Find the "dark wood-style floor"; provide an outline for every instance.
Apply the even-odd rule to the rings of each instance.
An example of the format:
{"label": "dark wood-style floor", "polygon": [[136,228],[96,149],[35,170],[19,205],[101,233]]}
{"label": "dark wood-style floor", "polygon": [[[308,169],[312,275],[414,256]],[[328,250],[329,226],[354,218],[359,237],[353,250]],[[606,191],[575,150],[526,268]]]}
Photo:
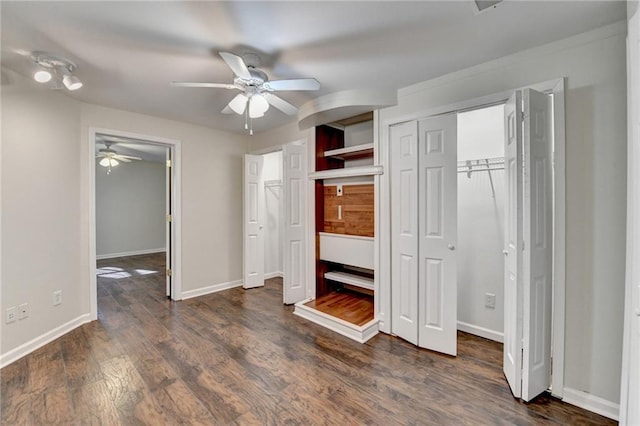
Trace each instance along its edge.
{"label": "dark wood-style floor", "polygon": [[268,280],[266,287],[247,291],[238,288],[176,303],[164,297],[163,262],[156,255],[101,262],[101,266],[120,268],[126,273],[99,280],[99,320],[81,327],[1,370],[1,422],[7,425],[75,424],[79,425],[162,424],[332,424],[336,425],[369,424],[391,425],[402,424],[615,424],[609,420],[543,395],[528,405],[512,398],[501,371],[501,345],[460,332],[457,359],[417,348],[397,338],[381,334],[362,345],[292,315],[292,307],[283,306],[280,280]]}

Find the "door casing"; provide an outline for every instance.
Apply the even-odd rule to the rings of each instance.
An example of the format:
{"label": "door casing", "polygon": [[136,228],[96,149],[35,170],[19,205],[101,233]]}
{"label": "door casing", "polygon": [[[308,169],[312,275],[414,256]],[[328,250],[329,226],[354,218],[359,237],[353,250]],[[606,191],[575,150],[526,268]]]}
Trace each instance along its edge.
{"label": "door casing", "polygon": [[142,140],[151,144],[163,145],[169,148],[171,152],[172,164],[171,170],[172,176],[171,194],[172,212],[171,236],[167,239],[171,245],[170,249],[173,256],[173,264],[166,267],[172,270],[171,283],[172,287],[171,300],[182,300],[181,263],[181,195],[180,191],[181,185],[180,177],[181,169],[181,141],[179,140],[118,130],[90,127],[89,132],[88,162],[90,179],[88,191],[89,199],[89,215],[88,219],[89,233],[89,246],[88,271],[90,315],[92,320],[97,320],[97,288],[96,265],[96,195],[95,182],[96,170],[95,166],[96,144],[96,134],[106,134],[119,137]]}

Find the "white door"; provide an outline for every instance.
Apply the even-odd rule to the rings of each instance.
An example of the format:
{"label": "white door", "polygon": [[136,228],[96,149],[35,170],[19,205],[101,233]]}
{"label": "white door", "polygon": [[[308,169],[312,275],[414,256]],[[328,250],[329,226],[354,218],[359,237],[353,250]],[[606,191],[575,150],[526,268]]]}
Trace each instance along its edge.
{"label": "white door", "polygon": [[524,116],[523,156],[524,165],[523,178],[524,183],[523,232],[524,245],[523,260],[523,342],[523,359],[522,400],[529,401],[549,388],[551,377],[551,326],[552,304],[552,249],[553,245],[552,222],[553,207],[552,188],[552,112],[550,96],[526,88],[523,94]]}
{"label": "white door", "polygon": [[172,269],[173,265],[172,258],[172,223],[173,219],[172,204],[172,184],[173,186],[171,155],[172,148],[168,147],[166,149],[165,187],[166,207],[166,235],[165,239],[166,249],[166,267],[167,271],[166,276],[166,296],[170,298],[172,297]]}
{"label": "white door", "polygon": [[507,190],[505,201],[506,222],[505,227],[505,302],[503,371],[514,395],[528,401],[549,388],[551,375],[551,330],[552,276],[552,154],[551,99],[546,95],[528,89],[514,93],[505,106],[505,175]]}
{"label": "white door", "polygon": [[517,308],[522,305],[522,287],[520,274],[522,261],[522,184],[523,180],[522,171],[522,134],[521,130],[522,114],[521,92],[516,92],[509,99],[505,105],[505,162],[505,181],[506,185],[505,208],[505,241],[503,253],[505,257],[504,268],[504,333],[503,356],[503,370],[512,392],[515,397],[521,397],[522,373],[522,309]]}
{"label": "white door", "polygon": [[392,311],[391,332],[396,335],[414,344],[418,345],[418,190],[418,170],[417,121],[407,123],[390,127],[391,194],[392,237],[391,259],[392,277]]}
{"label": "white door", "polygon": [[418,313],[419,317],[418,346],[455,356],[457,338],[457,271],[455,247],[457,236],[457,117],[455,113],[421,120],[419,124],[418,159],[418,210],[419,214],[418,277]]}
{"label": "white door", "polygon": [[245,289],[264,286],[264,233],[263,229],[264,205],[264,192],[262,175],[263,157],[246,154],[244,160],[244,213],[243,222],[244,226],[243,245],[244,261],[243,276]]}
{"label": "white door", "polygon": [[283,169],[284,199],[284,259],[283,300],[285,304],[293,304],[305,299],[305,234],[306,198],[305,191],[307,181],[306,176],[306,145],[299,145],[289,144],[284,146],[283,153],[284,165]]}

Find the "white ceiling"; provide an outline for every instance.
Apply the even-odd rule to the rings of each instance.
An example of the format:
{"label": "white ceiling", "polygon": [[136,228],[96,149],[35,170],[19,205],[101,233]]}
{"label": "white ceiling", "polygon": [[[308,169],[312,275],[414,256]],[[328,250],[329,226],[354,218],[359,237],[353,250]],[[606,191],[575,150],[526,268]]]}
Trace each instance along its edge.
{"label": "white ceiling", "polygon": [[[27,53],[37,50],[61,55],[75,62],[85,87],[68,95],[86,102],[243,133],[243,117],[219,114],[235,93],[228,90],[169,87],[171,80],[232,82],[233,75],[217,53],[227,51],[240,55],[249,51],[261,55],[264,70],[271,79],[314,77],[321,83],[321,91],[311,93],[279,92],[282,98],[298,106],[317,96],[349,89],[395,89],[624,19],[626,6],[624,1],[533,1],[507,0],[496,8],[476,15],[473,3],[468,1],[376,2],[331,2],[319,1],[277,2],[151,2],[0,2],[2,47],[2,65],[21,74],[31,75],[35,69]],[[271,108],[263,118],[254,120],[254,131],[270,129],[297,120]]]}

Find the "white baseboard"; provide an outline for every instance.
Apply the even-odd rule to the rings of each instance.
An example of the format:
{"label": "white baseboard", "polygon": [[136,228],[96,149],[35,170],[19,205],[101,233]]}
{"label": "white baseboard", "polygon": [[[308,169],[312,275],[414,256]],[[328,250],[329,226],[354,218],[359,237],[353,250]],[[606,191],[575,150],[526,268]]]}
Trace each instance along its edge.
{"label": "white baseboard", "polygon": [[488,339],[494,341],[498,342],[503,343],[504,339],[504,334],[496,331],[466,323],[459,321],[457,323],[457,329],[461,331],[465,332]]}
{"label": "white baseboard", "polygon": [[107,259],[123,257],[140,255],[158,253],[167,251],[165,248],[156,248],[154,249],[148,249],[133,251],[118,253],[96,255],[96,260],[100,260]]}
{"label": "white baseboard", "polygon": [[84,314],[35,338],[6,353],[0,354],[0,369],[27,355],[78,327],[86,323],[91,322],[90,314]]}
{"label": "white baseboard", "polygon": [[570,404],[601,415],[617,421],[619,420],[620,405],[585,392],[570,388],[564,387],[563,401]]}
{"label": "white baseboard", "polygon": [[229,282],[216,284],[210,286],[204,287],[198,289],[185,291],[182,292],[182,300],[183,300],[200,296],[225,290],[237,287],[242,286],[244,280],[237,280]]}
{"label": "white baseboard", "polygon": [[279,271],[274,272],[266,273],[264,275],[264,279],[268,279],[278,277],[283,278],[284,276],[283,272]]}

